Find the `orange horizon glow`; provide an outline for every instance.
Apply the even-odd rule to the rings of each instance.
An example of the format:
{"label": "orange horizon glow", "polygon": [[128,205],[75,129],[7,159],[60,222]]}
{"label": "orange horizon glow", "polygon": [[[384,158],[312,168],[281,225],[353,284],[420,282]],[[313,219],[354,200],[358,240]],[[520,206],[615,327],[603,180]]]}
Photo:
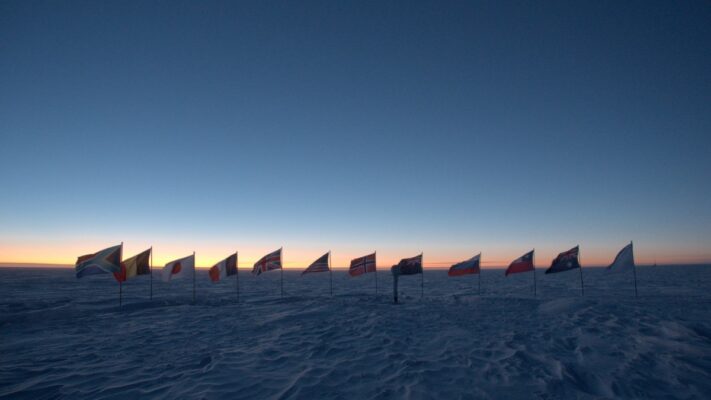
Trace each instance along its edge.
{"label": "orange horizon glow", "polygon": [[[112,245],[104,243],[94,243],[87,245],[48,243],[40,248],[26,244],[11,246],[0,244],[0,265],[10,267],[29,267],[33,266],[62,268],[73,267],[78,256],[91,253]],[[431,269],[445,268],[476,255],[479,251],[469,253],[459,250],[438,249],[429,251],[408,251],[404,249],[389,249],[377,252],[377,265],[383,269],[395,264],[401,259],[423,253],[425,267]],[[709,263],[711,255],[697,251],[691,253],[688,249],[668,250],[658,256],[646,249],[635,244],[635,260],[638,265],[650,265],[655,263],[663,265]],[[285,247],[283,251],[284,269],[296,270],[305,268],[329,249],[315,250],[306,246],[302,249]],[[504,268],[512,261],[528,250],[524,249],[514,252],[508,249],[497,248],[487,252],[482,252],[482,268]],[[203,246],[195,251],[197,268],[208,268],[235,252],[226,249],[222,246]],[[185,250],[182,245],[168,245],[154,246],[153,266],[159,268],[171,261],[192,254],[193,250]],[[606,266],[611,263],[619,249],[596,249],[591,247],[590,251],[581,246],[581,265],[586,266]],[[251,269],[252,265],[263,256],[279,247],[254,246],[246,250],[239,251],[238,262],[240,269]],[[336,269],[347,268],[351,259],[372,253],[374,250],[357,251],[350,249],[332,253],[331,265]],[[564,248],[556,251],[549,249],[536,249],[535,265],[539,268],[547,267],[551,261]],[[128,258],[150,247],[129,245],[125,244],[123,258]]]}

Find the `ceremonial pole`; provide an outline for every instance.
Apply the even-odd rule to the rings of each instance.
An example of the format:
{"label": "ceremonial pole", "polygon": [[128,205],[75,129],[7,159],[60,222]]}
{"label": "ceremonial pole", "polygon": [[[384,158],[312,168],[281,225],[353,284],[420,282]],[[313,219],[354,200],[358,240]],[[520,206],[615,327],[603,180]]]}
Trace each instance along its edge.
{"label": "ceremonial pole", "polygon": [[633,243],[631,240],[630,244],[632,252],[632,258],[634,282],[635,293],[635,297],[638,297],[637,283],[636,270],[636,264],[634,261],[634,256]]}
{"label": "ceremonial pole", "polygon": [[151,245],[150,252],[150,263],[149,267],[150,283],[150,300],[152,300],[152,296],[153,292],[152,287],[152,283],[153,279],[152,278],[153,258],[153,249]]}
{"label": "ceremonial pole", "polygon": [[535,247],[533,250],[532,260],[533,266],[533,274],[534,292],[534,297],[536,297],[536,276],[535,257]]}
{"label": "ceremonial pole", "polygon": [[328,261],[330,280],[330,292],[332,298],[333,296],[333,284],[332,275],[331,256],[331,252],[329,249],[328,257]]}
{"label": "ceremonial pole", "polygon": [[579,246],[578,247],[578,259],[580,272],[581,290],[581,296],[584,296],[584,288],[582,270],[582,265],[580,261],[581,260]]}
{"label": "ceremonial pole", "polygon": [[235,272],[236,278],[236,287],[237,303],[239,303],[240,292],[239,281],[239,272],[238,255],[238,251],[235,252],[236,260],[235,259],[236,266],[235,264],[236,270],[236,274]]}
{"label": "ceremonial pole", "polygon": [[196,299],[196,265],[195,252],[193,252],[193,303],[195,303]]}

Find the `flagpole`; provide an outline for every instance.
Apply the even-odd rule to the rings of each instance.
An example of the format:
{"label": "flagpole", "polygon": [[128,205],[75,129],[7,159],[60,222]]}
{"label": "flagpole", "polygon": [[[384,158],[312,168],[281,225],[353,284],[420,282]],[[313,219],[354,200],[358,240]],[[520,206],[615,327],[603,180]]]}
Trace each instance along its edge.
{"label": "flagpole", "polygon": [[328,261],[330,277],[330,292],[332,298],[333,296],[333,284],[332,275],[331,256],[331,252],[329,249]]}
{"label": "flagpole", "polygon": [[193,303],[195,303],[196,295],[196,267],[195,252],[193,252]]}
{"label": "flagpole", "polygon": [[580,256],[580,251],[578,246],[578,261],[580,265],[580,271],[581,289],[581,296],[584,296],[584,288],[582,270],[582,265],[580,261],[581,257]]}
{"label": "flagpole", "polygon": [[152,247],[151,245],[150,252],[150,263],[149,267],[150,283],[150,299],[152,302],[152,293],[153,295],[152,286],[152,276],[153,258],[153,254]]}
{"label": "flagpole", "polygon": [[[123,242],[121,242],[120,252],[119,263],[120,270],[119,273],[120,274],[122,270],[121,266],[123,257]],[[122,282],[123,281],[119,280],[119,305],[121,308],[122,304]],[[119,275],[120,280],[121,279],[121,275]]]}
{"label": "flagpole", "polygon": [[531,260],[533,263],[533,297],[536,297],[536,249],[533,249],[533,260]]}
{"label": "flagpole", "polygon": [[239,303],[240,290],[239,285],[239,272],[238,255],[238,251],[235,252],[236,260],[236,283],[236,287],[237,303]]}
{"label": "flagpole", "polygon": [[[281,298],[283,298],[283,276],[284,266],[282,261],[281,270]],[[283,248],[280,248],[280,258],[283,260]]]}
{"label": "flagpole", "polygon": [[632,252],[633,266],[634,285],[635,291],[635,297],[638,297],[637,283],[636,270],[636,264],[634,261],[634,257],[633,244],[631,240],[630,244]]}
{"label": "flagpole", "polygon": [[422,270],[421,279],[421,300],[424,296],[424,262],[423,253],[421,253],[421,266]]}
{"label": "flagpole", "polygon": [[[374,252],[374,267],[375,285],[375,289],[376,299],[377,297],[378,292],[377,277],[377,257],[376,253],[378,252]],[[365,267],[367,271],[367,257],[365,261]]]}
{"label": "flagpole", "polygon": [[478,295],[482,294],[481,293],[481,252],[479,255],[479,264],[478,283]]}

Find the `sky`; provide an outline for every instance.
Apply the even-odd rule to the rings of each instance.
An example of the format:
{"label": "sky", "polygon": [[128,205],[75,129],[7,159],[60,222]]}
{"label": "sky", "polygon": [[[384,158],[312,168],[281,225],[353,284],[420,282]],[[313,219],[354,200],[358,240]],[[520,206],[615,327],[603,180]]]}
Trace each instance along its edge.
{"label": "sky", "polygon": [[636,1],[453,1],[449,2],[317,1],[140,1],[2,1],[0,11],[0,262],[73,264],[77,257],[124,241],[126,256],[153,245],[155,265],[195,252],[199,266],[207,267],[237,250],[245,269],[267,252],[283,247],[286,267],[304,267],[330,249],[335,267],[346,267],[351,258],[377,251],[379,267],[422,252],[426,267],[445,266],[482,252],[483,266],[502,266],[535,247],[538,266],[547,266],[557,253],[580,244],[582,265],[607,265],[622,247],[633,239],[638,263],[694,263],[711,261],[711,1]]}

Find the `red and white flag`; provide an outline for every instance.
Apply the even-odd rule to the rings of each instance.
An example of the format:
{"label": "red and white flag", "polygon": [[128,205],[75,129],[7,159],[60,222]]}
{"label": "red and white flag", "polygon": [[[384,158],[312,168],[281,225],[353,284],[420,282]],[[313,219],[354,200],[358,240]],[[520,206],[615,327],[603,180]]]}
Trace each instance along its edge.
{"label": "red and white flag", "polygon": [[368,255],[354,259],[351,262],[349,270],[349,274],[354,277],[362,275],[366,273],[376,272],[376,254],[374,253],[369,255]]}
{"label": "red and white flag", "polygon": [[282,269],[282,261],[281,257],[282,253],[282,248],[266,255],[254,264],[252,272],[253,274],[260,275],[261,273],[271,271],[271,270]]}
{"label": "red and white flag", "polygon": [[534,250],[532,250],[512,262],[507,269],[505,273],[505,276],[516,273],[528,272],[529,271],[534,271],[534,266],[533,262]]}
{"label": "red and white flag", "polygon": [[193,253],[192,255],[179,259],[170,262],[165,265],[161,272],[162,280],[168,282],[175,279],[180,279],[193,277],[195,270],[195,256]]}
{"label": "red and white flag", "polygon": [[455,264],[451,266],[448,272],[448,276],[459,276],[469,274],[480,274],[480,263],[481,253],[468,260]]}
{"label": "red and white flag", "polygon": [[237,254],[235,253],[211,267],[209,271],[209,276],[212,281],[216,282],[229,276],[237,274]]}
{"label": "red and white flag", "polygon": [[308,267],[302,272],[302,275],[309,273],[326,272],[330,271],[329,261],[330,255],[330,251],[325,254],[315,261]]}

